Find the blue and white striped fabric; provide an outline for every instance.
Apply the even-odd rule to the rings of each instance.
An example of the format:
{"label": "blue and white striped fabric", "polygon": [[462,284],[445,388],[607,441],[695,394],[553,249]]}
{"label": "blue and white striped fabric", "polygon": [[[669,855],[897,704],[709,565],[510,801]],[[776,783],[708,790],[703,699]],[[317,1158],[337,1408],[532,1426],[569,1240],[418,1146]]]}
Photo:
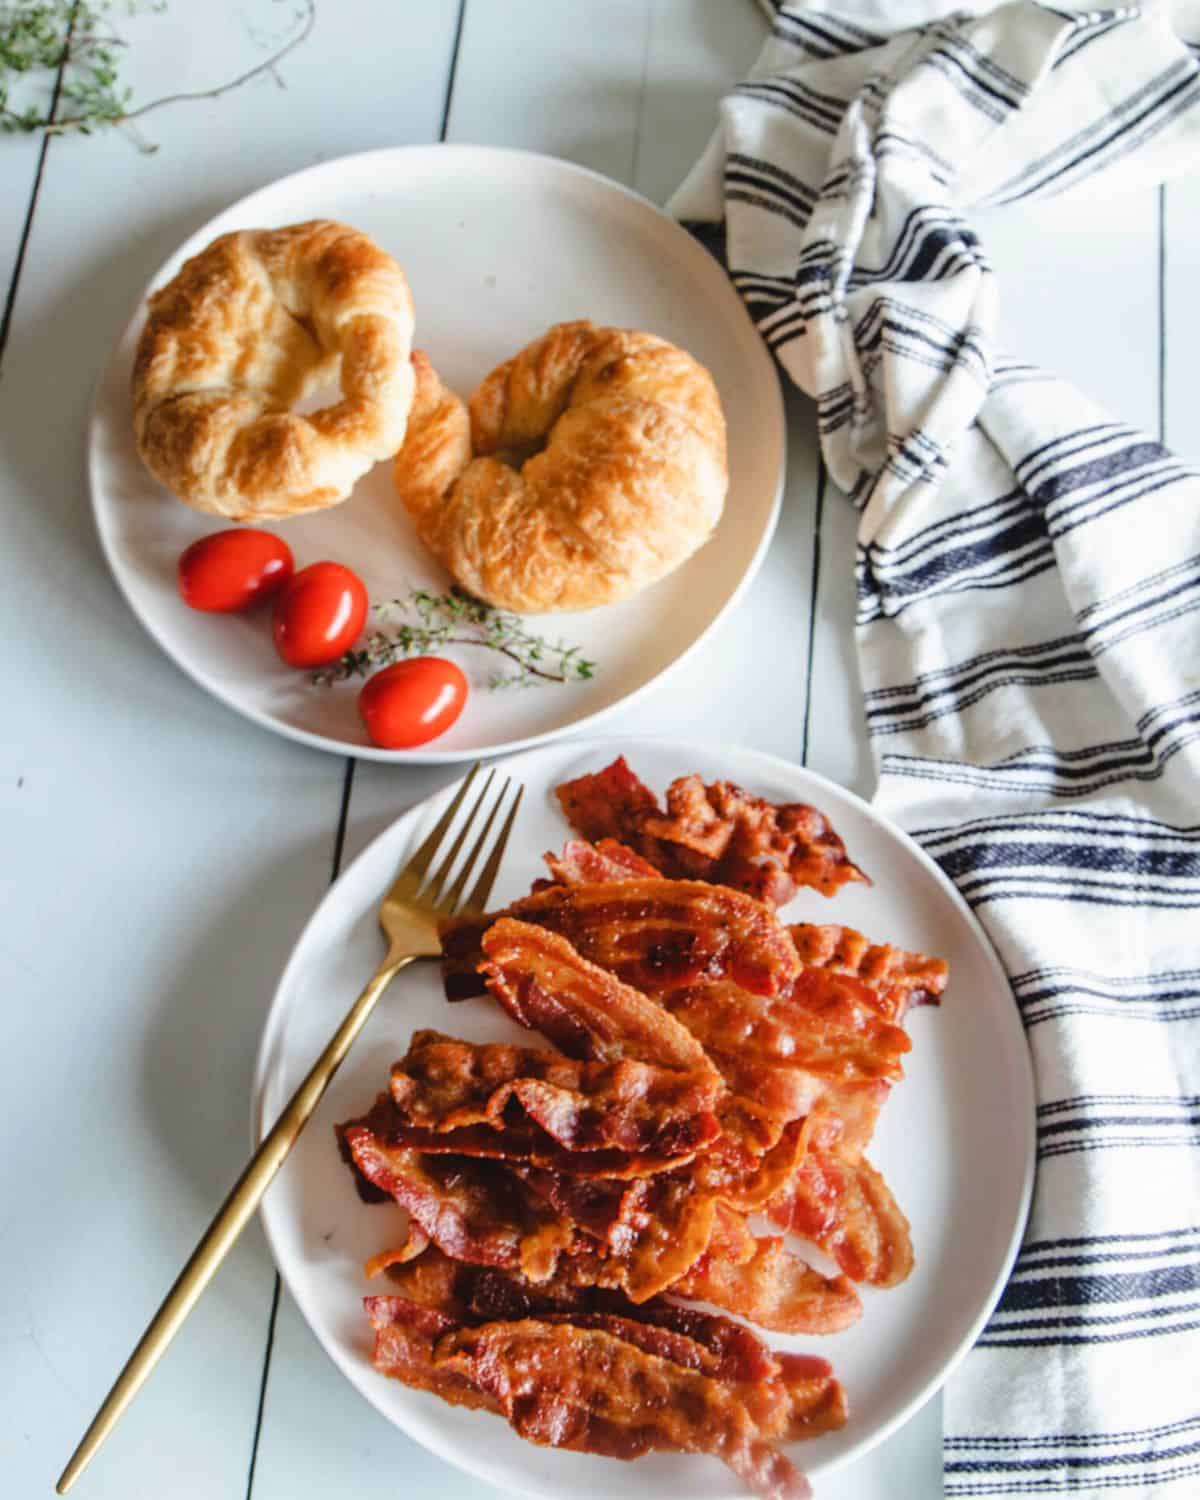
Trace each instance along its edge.
{"label": "blue and white striped fabric", "polygon": [[1022,2],[982,15],[936,15],[928,0],[879,1],[869,9],[770,4],[773,33],[750,78],[724,101],[714,143],[671,205],[683,220],[725,220],[728,267],[768,342],[794,381],[814,398],[827,470],[861,511],[858,552],[860,662],[884,809],[916,835],[972,902],[1008,969],[1034,1057],[1039,1101],[1039,1175],[1028,1235],[1007,1291],[977,1346],[946,1388],[944,1470],[947,1496],[1200,1496],[1200,479],[1160,445],[1104,413],[1066,384],[996,349],[994,283],[968,210],[1063,191],[1095,173],[1145,184],[1200,161],[1200,65],[1182,36],[1200,37],[1200,14],[1149,6],[1084,12]]}

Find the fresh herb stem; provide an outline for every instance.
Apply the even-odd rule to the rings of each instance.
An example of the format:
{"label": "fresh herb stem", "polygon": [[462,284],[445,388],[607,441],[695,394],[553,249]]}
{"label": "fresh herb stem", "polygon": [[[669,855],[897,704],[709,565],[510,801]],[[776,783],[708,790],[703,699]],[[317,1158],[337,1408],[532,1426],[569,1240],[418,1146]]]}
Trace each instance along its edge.
{"label": "fresh herb stem", "polygon": [[515,665],[516,670],[494,674],[488,684],[492,688],[536,685],[541,682],[563,683],[593,678],[596,664],[582,656],[579,647],[548,641],[529,630],[519,616],[496,609],[456,589],[437,595],[418,589],[405,597],[375,605],[374,612],[381,621],[399,619],[391,633],[379,629],[369,634],[365,646],[347,652],[333,666],[313,674],[313,684],[327,686],[410,657],[431,654],[448,645],[481,647],[497,652]]}
{"label": "fresh herb stem", "polygon": [[[0,128],[9,131],[90,134],[101,125],[131,125],[148,113],[176,102],[215,99],[268,72],[284,87],[277,65],[309,36],[314,25],[316,0],[295,0],[293,18],[299,29],[267,59],[223,84],[208,90],[167,94],[131,110],[131,91],[120,82],[121,52],[128,44],[113,31],[108,15],[116,8],[131,16],[141,10],[163,13],[167,0],[126,0],[118,7],[110,0],[12,0],[0,4]],[[58,111],[51,104],[16,108],[10,104],[10,93],[17,76],[47,72],[61,78]],[[138,138],[139,148],[152,153],[157,147]]]}

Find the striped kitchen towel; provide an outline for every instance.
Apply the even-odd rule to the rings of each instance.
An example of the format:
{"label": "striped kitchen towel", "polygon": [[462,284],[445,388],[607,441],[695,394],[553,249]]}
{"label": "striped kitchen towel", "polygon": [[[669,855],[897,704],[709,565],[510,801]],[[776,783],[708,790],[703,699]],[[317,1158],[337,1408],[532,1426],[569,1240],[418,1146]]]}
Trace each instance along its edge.
{"label": "striped kitchen towel", "polygon": [[883,806],[937,858],[979,915],[1006,966],[1028,1032],[1038,1089],[1039,1174],[1027,1237],[1001,1304],[945,1392],[944,1478],[947,1496],[1200,1496],[1200,480],[1161,445],[1106,414],[1064,383],[996,348],[994,282],[968,210],[1061,192],[1102,170],[1108,181],[1147,184],[1200,161],[1200,53],[1200,8],[1149,6],[1087,11],[1021,2],[984,14],[946,13],[932,0],[859,5],[767,5],[773,33],[749,78],[724,100],[715,141],[670,205],[683,221],[724,220],[729,274],[791,379],[814,398],[824,464],[861,513],[857,553],[860,664]]}

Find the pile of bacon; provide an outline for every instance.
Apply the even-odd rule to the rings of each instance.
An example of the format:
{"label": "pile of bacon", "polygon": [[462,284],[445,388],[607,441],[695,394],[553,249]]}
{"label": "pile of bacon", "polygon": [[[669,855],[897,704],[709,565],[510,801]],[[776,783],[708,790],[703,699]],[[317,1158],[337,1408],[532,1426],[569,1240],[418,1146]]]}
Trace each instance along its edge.
{"label": "pile of bacon", "polygon": [[[865,879],[826,820],[810,806],[770,804],[727,783],[683,776],[668,789],[665,810],[622,760],[557,790],[577,838],[547,861],[552,876],[500,914],[451,924],[442,935],[448,999],[489,992],[511,1017],[557,1049],[471,1043],[421,1030],[369,1113],[338,1128],[364,1197],[398,1201],[411,1217],[407,1241],[368,1262],[368,1275],[386,1268],[396,1291],[366,1300],[380,1370],[452,1402],[496,1411],[533,1442],[629,1459],[655,1449],[714,1453],[767,1500],[798,1500],[808,1485],[775,1444],[839,1427],[846,1419],[845,1395],[826,1360],[772,1352],[732,1313],[784,1334],[836,1332],[862,1314],[855,1282],[894,1286],[913,1266],[907,1221],[863,1151],[910,1042],[900,1025],[908,1006],[938,999],[947,979],[942,961],[879,945],[842,926],[782,925],[774,911],[804,885],[831,896],[845,882]],[[754,1214],[819,1246],[840,1268],[829,1276],[796,1255],[780,1236],[754,1233]]]}

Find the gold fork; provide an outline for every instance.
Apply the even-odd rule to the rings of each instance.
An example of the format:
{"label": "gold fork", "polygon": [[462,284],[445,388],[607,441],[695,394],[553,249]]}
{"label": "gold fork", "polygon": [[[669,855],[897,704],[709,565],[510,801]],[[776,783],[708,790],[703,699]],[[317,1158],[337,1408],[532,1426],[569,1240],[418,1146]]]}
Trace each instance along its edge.
{"label": "gold fork", "polygon": [[[450,878],[471,830],[488,803],[495,771],[490,771],[446,854],[430,869],[481,767],[475,764],[445,812],[418,850],[400,869],[380,908],[379,920],[388,944],[387,955],[256,1151],[150,1323],[79,1444],[56,1485],[57,1494],[65,1494],[94,1455],[161,1357],[258,1205],[394,974],[418,958],[439,956],[438,922],[457,913],[479,913],[485,909],[524,791],[505,778],[452,883]],[[489,835],[504,802],[510,803],[500,831],[489,847]],[[479,860],[485,860],[468,895],[463,894]]]}

